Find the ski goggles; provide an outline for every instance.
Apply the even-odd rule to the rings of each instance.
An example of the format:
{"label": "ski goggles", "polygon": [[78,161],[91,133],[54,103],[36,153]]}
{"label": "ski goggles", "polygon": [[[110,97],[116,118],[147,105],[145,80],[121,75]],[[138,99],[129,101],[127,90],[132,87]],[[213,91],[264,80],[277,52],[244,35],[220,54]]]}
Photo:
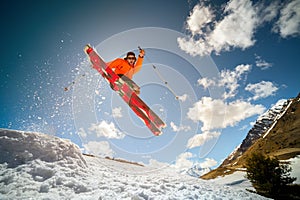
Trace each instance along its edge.
{"label": "ski goggles", "polygon": [[125,58],[128,60],[136,60],[136,57],[131,56],[129,57]]}

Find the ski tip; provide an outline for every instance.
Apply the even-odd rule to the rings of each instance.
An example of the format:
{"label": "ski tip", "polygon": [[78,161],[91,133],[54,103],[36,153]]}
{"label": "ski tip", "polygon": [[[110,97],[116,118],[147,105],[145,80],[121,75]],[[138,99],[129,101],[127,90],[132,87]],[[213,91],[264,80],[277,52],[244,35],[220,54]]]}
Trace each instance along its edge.
{"label": "ski tip", "polygon": [[166,128],[168,126],[165,124],[159,127],[159,131],[155,132],[155,135],[158,136],[162,135],[163,133],[162,129]]}
{"label": "ski tip", "polygon": [[165,124],[166,123],[162,124],[158,127],[156,128],[158,129],[154,134],[155,136],[159,136],[163,134],[162,129],[166,128],[168,126]]}
{"label": "ski tip", "polygon": [[84,49],[84,52],[88,54],[92,52],[93,50],[93,48],[88,44],[87,44]]}
{"label": "ski tip", "polygon": [[157,133],[156,136],[159,136],[163,134],[163,132],[161,131]]}

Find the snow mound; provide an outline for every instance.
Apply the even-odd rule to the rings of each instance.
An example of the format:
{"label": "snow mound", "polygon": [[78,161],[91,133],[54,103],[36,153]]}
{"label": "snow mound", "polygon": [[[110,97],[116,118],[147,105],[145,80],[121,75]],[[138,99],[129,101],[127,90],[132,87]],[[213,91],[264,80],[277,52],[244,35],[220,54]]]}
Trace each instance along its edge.
{"label": "snow mound", "polygon": [[140,166],[103,158],[87,156],[82,156],[77,146],[68,141],[42,134],[36,133],[29,133],[14,131],[0,129],[0,151],[1,155],[0,170],[0,200],[42,199],[44,200],[69,199],[76,200],[91,199],[108,200],[121,199],[136,200],[147,199],[211,199],[215,200],[220,199],[265,199],[265,198],[255,194],[247,192],[244,188],[233,187],[229,184],[220,184],[213,182],[206,181],[177,173],[171,168],[163,168],[158,169],[152,166]]}
{"label": "snow mound", "polygon": [[74,144],[69,141],[48,135],[39,133],[31,132],[26,132],[16,131],[10,130],[0,129],[0,163],[7,163],[8,167],[15,167],[22,164],[38,159],[42,161],[51,162],[60,161],[59,163],[63,165],[67,163],[68,165],[73,164],[81,167],[85,167],[86,163],[78,147]]}

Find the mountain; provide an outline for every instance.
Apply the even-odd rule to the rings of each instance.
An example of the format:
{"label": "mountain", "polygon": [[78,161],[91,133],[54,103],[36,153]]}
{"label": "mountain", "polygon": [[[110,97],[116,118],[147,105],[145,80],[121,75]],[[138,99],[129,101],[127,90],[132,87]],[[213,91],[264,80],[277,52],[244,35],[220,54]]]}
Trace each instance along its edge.
{"label": "mountain", "polygon": [[186,175],[187,174],[193,177],[199,177],[209,172],[210,171],[212,170],[209,168],[204,168],[198,165],[194,165],[194,166],[186,171]]}
{"label": "mountain", "polygon": [[255,123],[251,129],[248,133],[246,137],[243,141],[229,156],[223,163],[225,166],[229,164],[234,160],[237,160],[239,156],[240,156],[250,148],[264,133],[268,132],[268,131],[286,111],[292,101],[286,100],[279,100],[276,104],[263,114],[259,116]]}
{"label": "mountain", "polygon": [[118,159],[101,158],[93,155],[82,155],[78,146],[67,140],[39,133],[0,129],[0,200],[47,199],[47,200],[66,199],[76,200],[89,199],[109,200],[114,199],[220,199],[266,199],[264,197],[251,193],[240,187],[228,183],[228,179],[224,184],[220,181],[206,181],[177,173],[171,168],[160,168],[153,166],[144,166]]}
{"label": "mountain", "polygon": [[249,155],[255,152],[261,152],[267,155],[277,157],[278,159],[285,160],[292,158],[300,154],[300,93],[296,98],[285,100],[280,100],[266,112],[259,117],[243,141],[223,162],[218,168],[200,177],[206,179],[216,178],[218,176],[223,176],[227,174],[230,174],[236,171],[245,171],[244,165],[245,161]]}

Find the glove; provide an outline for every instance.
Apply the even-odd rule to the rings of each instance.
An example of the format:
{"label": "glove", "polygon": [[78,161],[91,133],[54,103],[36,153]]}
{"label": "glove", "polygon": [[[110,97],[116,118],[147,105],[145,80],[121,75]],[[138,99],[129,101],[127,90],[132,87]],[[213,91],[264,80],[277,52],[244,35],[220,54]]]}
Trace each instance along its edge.
{"label": "glove", "polygon": [[141,50],[140,48],[139,57],[143,58],[145,54],[145,52],[142,48]]}

